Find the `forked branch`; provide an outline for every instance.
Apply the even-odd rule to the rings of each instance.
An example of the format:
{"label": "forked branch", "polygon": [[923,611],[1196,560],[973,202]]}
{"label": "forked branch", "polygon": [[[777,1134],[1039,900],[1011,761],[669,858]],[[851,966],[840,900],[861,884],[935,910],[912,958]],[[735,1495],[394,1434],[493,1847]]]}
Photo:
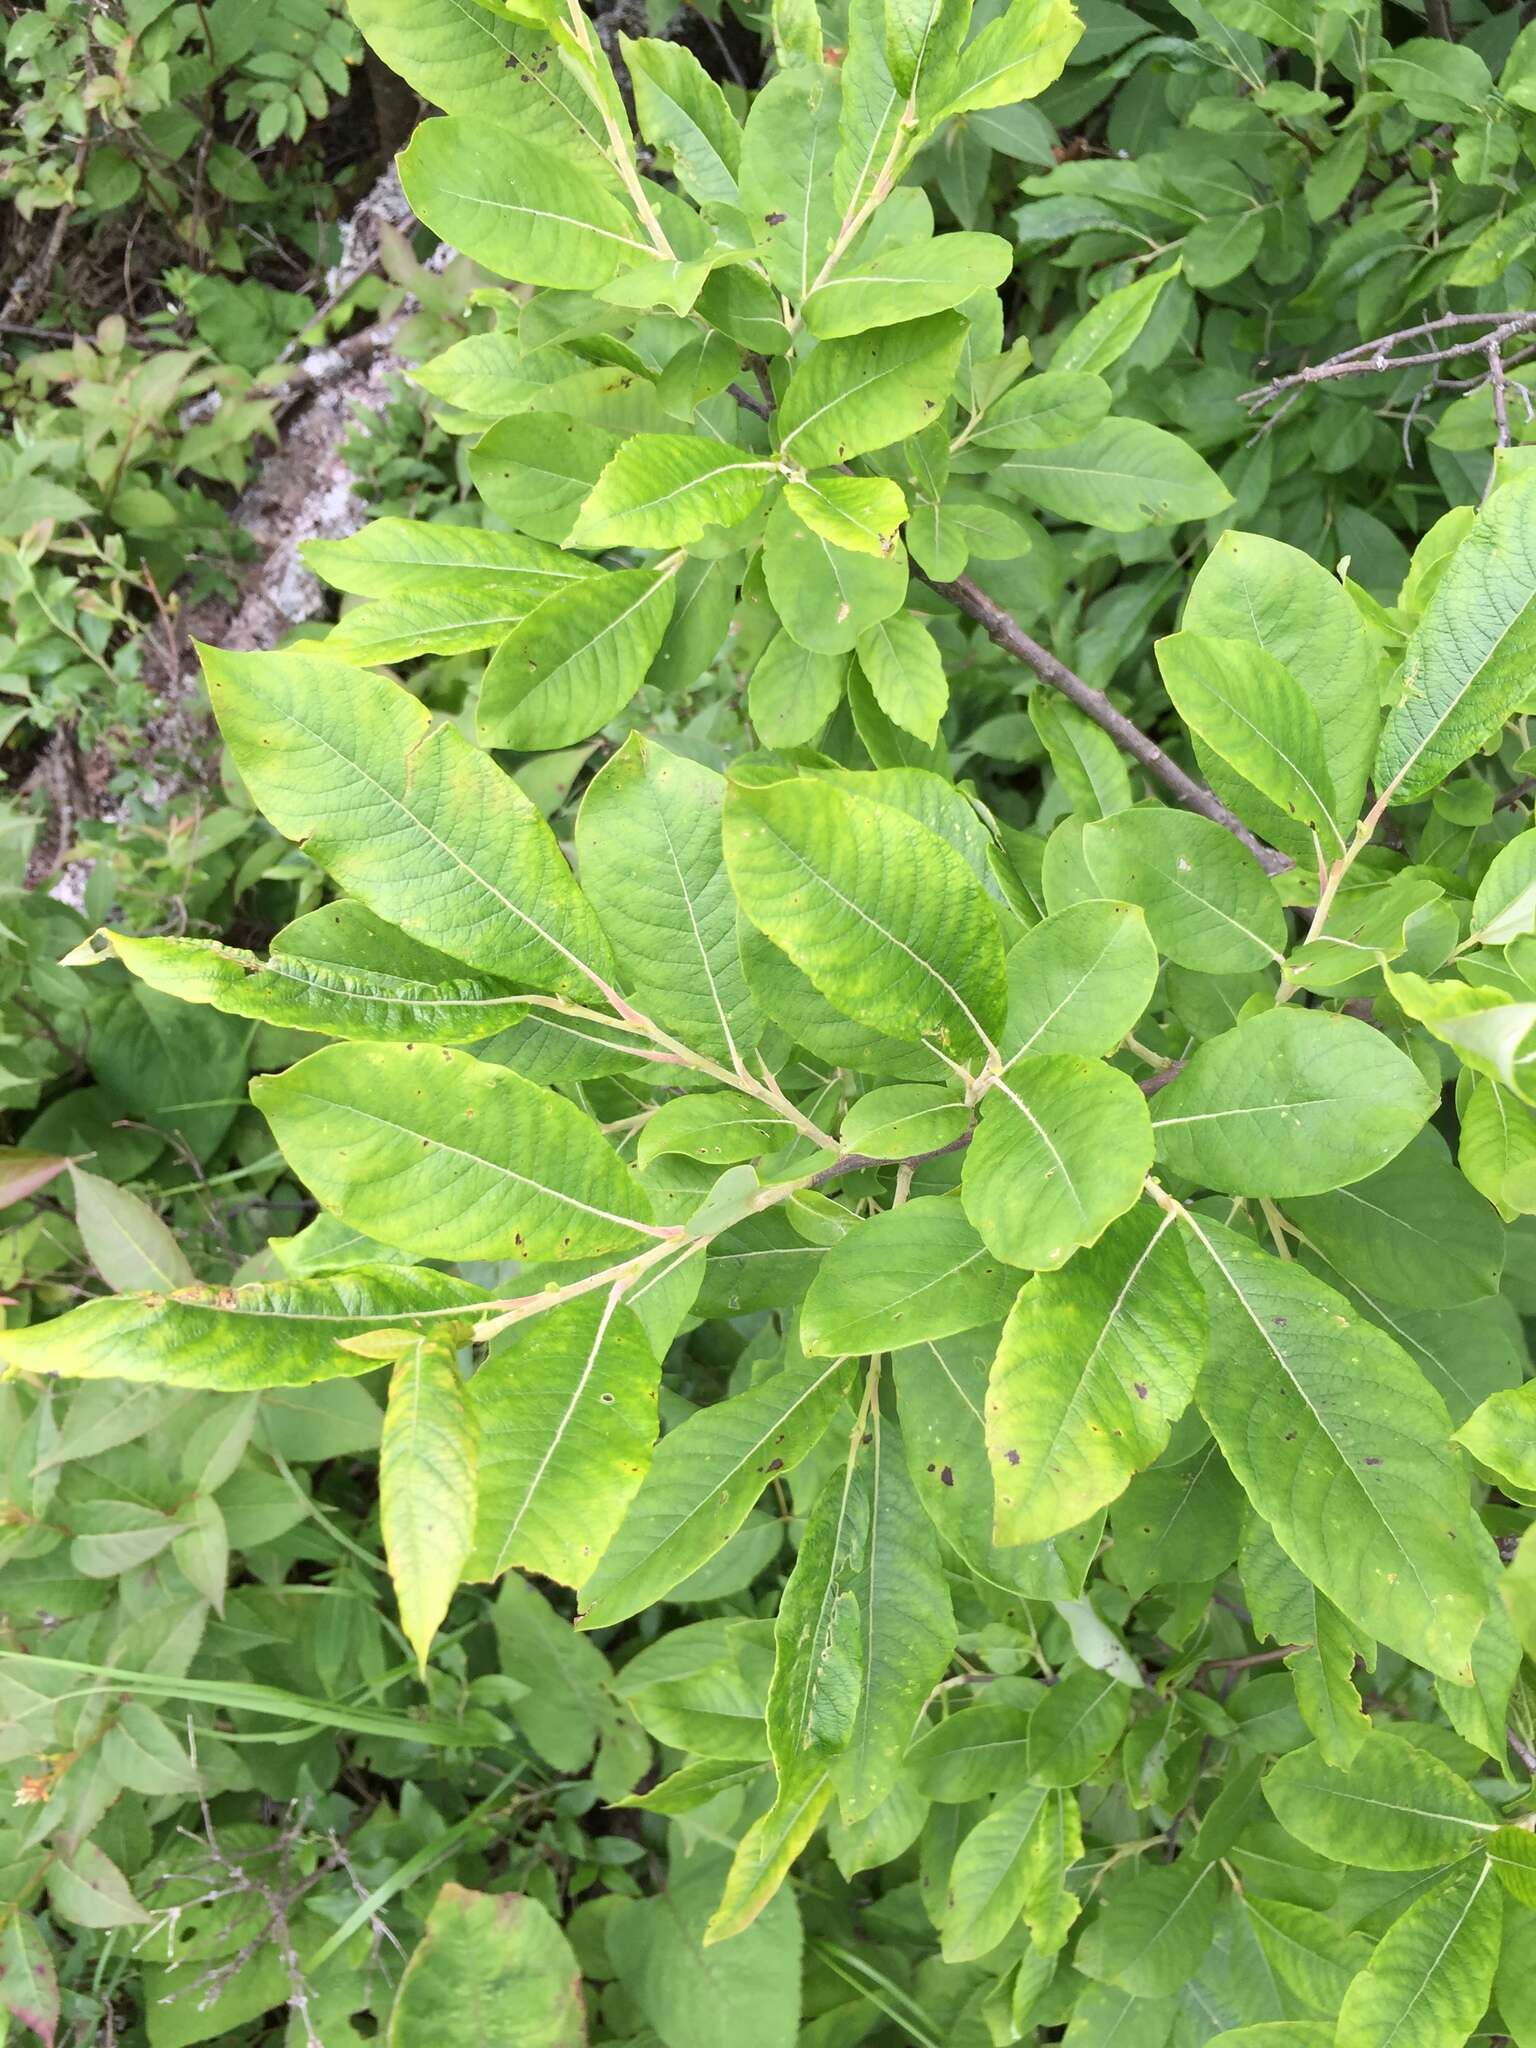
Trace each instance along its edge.
{"label": "forked branch", "polygon": [[[1414,413],[1425,398],[1438,389],[1465,394],[1489,385],[1492,389],[1498,446],[1509,446],[1508,371],[1536,355],[1536,310],[1501,312],[1451,313],[1357,344],[1322,361],[1274,379],[1241,395],[1240,401],[1255,415],[1280,402],[1259,431],[1268,432],[1310,386],[1366,375],[1384,375],[1426,367],[1434,373],[1414,402]],[[1445,365],[1481,355],[1487,368],[1467,378],[1442,375]],[[1531,415],[1531,403],[1521,383],[1514,386]]]}

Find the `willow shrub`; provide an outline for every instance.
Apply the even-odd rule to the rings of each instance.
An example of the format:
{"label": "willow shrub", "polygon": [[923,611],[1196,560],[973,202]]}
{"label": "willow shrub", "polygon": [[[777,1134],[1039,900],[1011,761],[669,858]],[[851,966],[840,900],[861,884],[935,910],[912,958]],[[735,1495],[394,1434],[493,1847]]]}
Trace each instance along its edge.
{"label": "willow shrub", "polygon": [[[1189,441],[1118,407],[1114,371],[1176,275],[1155,263],[1052,334],[1045,368],[1003,333],[1013,247],[992,232],[942,231],[908,167],[938,132],[1051,86],[1080,34],[1067,0],[1019,0],[970,35],[964,1],[856,0],[840,66],[805,0],[775,10],[773,75],[745,101],[664,40],[623,43],[638,129],[586,18],[366,5],[357,12],[381,53],[451,111],[420,126],[400,166],[419,217],[510,288],[485,294],[496,320],[421,371],[464,430],[490,527],[378,521],[312,559],[355,603],[320,646],[204,656],[223,740],[256,805],[328,873],[338,893],[255,955],[222,943],[106,932],[96,944],[158,992],[330,1040],[251,1090],[287,1162],[322,1210],[299,1277],[101,1299],[4,1341],[14,1369],[243,1392],[388,1371],[379,1510],[402,1625],[424,1666],[459,1583],[524,1573],[565,1588],[670,1772],[621,1802],[643,1813],[743,2041],[1011,2041],[1069,2022],[1071,2041],[1458,2044],[1480,2024],[1536,2041],[1536,1858],[1527,1809],[1536,1605],[1523,1533],[1536,1487],[1536,1407],[1502,1274],[1511,1223],[1536,1210],[1536,839],[1511,783],[1536,682],[1536,478],[1502,453],[1485,503],[1435,524],[1389,606],[1278,538],[1221,526],[1230,492]],[[943,733],[961,631],[1017,649],[1021,629],[965,568],[1024,555],[1045,516],[1116,531],[1212,520],[1175,632],[1157,642],[1161,750],[1040,656],[1032,710],[1066,800],[1027,830],[954,775]],[[555,1926],[446,1892],[399,1997],[396,2039],[420,2039],[491,1958],[523,1983],[497,2042],[585,2039]],[[566,845],[508,766],[581,746],[650,690],[691,684],[727,639],[749,652],[750,744],[716,767],[696,732],[632,730],[589,777]],[[709,2021],[625,1905],[583,1965],[632,1991],[594,2036],[691,2044]],[[470,718],[435,718],[386,664],[492,647]],[[798,2035],[801,1907],[850,2003]],[[828,1859],[876,1899],[863,1961],[841,1935]]]}

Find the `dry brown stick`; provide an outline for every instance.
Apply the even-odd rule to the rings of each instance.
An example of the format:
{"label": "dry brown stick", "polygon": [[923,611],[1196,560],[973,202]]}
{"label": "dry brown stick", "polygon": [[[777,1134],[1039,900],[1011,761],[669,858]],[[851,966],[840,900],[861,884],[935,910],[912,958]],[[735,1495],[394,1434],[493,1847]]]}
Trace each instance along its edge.
{"label": "dry brown stick", "polygon": [[1207,1660],[1198,1667],[1195,1675],[1196,1679],[1213,1670],[1241,1671],[1274,1663],[1296,1654],[1308,1646],[1304,1644],[1284,1644],[1274,1649],[1240,1656],[1215,1658]]}
{"label": "dry brown stick", "polygon": [[1104,692],[1092,686],[1026,633],[1013,617],[965,575],[945,583],[923,576],[922,580],[982,626],[994,643],[1032,670],[1043,681],[1055,688],[1111,737],[1119,748],[1136,760],[1182,804],[1232,833],[1272,875],[1288,870],[1295,864],[1290,857],[1264,845],[1210,789],[1183,770],[1145,733],[1112,704]]}
{"label": "dry brown stick", "polygon": [[[26,321],[45,297],[53,268],[76,207],[74,199],[66,199],[58,208],[42,249],[22,266],[0,310],[0,316],[7,322]],[[86,131],[77,144],[74,160],[74,175],[77,186],[85,167],[90,143],[91,126],[88,119]]]}

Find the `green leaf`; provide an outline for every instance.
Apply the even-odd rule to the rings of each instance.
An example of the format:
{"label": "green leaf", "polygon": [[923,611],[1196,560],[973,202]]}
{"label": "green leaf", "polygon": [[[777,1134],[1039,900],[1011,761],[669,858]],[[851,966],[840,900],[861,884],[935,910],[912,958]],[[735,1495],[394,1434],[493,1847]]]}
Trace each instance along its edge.
{"label": "green leaf", "polygon": [[967,32],[971,11],[970,0],[885,0],[885,55],[894,87],[916,107],[932,100],[951,73],[956,53]]}
{"label": "green leaf", "polygon": [[1496,1293],[1504,1263],[1505,1235],[1496,1213],[1452,1166],[1442,1139],[1427,1129],[1382,1170],[1355,1184],[1324,1195],[1287,1200],[1286,1213],[1340,1274],[1378,1298],[1420,1309],[1454,1308]]}
{"label": "green leaf", "polygon": [[494,1579],[514,1564],[567,1585],[580,1586],[589,1579],[646,1475],[657,1430],[658,1365],[639,1320],[611,1294],[594,1293],[549,1310],[493,1353],[468,1383],[469,1404],[479,1439],[479,1509],[466,1576]]}
{"label": "green leaf", "polygon": [[1153,996],[1159,963],[1143,912],[1134,905],[1087,899],[1053,912],[1019,940],[1007,954],[1008,1014],[1001,1043],[1005,1074],[1017,1059],[1068,1051],[1092,1058],[1111,1055],[1135,1026]]}
{"label": "green leaf", "polygon": [[945,1804],[960,1804],[988,1797],[1007,1798],[1027,1787],[1029,1711],[1014,1705],[988,1701],[983,1697],[976,1706],[959,1709],[920,1735],[906,1753],[906,1772],[926,1797]]}
{"label": "green leaf", "polygon": [[1507,1219],[1536,1209],[1536,1112],[1491,1079],[1476,1080],[1462,1108],[1458,1155],[1459,1172]]}
{"label": "green leaf", "polygon": [[478,1430],[452,1344],[440,1336],[411,1337],[392,1371],[379,1458],[380,1526],[405,1636],[415,1651],[424,1676],[431,1642],[446,1614],[470,1550],[476,1511]]}
{"label": "green leaf", "polygon": [[838,549],[887,558],[893,554],[899,529],[908,516],[907,501],[899,486],[888,479],[825,474],[800,480],[791,480],[785,487],[785,503],[803,525]]}
{"label": "green leaf", "polygon": [[643,1172],[653,1159],[672,1153],[723,1166],[753,1160],[793,1140],[793,1127],[769,1110],[733,1091],[722,1091],[676,1096],[660,1104],[648,1117],[636,1136],[636,1162]]}
{"label": "green leaf", "polygon": [[992,1258],[953,1197],[923,1197],[857,1224],[833,1246],[820,1266],[802,1308],[801,1341],[809,1355],[861,1355],[897,1348],[992,1322],[1007,1312],[1018,1286],[1018,1274]]}
{"label": "green leaf", "polygon": [[1361,1935],[1344,1931],[1323,1913],[1282,1900],[1248,1894],[1246,1908],[1263,1954],[1281,1979],[1306,2008],[1332,2014],[1338,2010],[1350,1982],[1371,1955],[1370,1943]]}
{"label": "green leaf", "polygon": [[214,940],[137,938],[107,930],[98,935],[131,972],[155,989],[180,1000],[290,1028],[350,1039],[465,1044],[519,1023],[529,1013],[525,1000],[491,977],[467,974],[458,963],[377,921],[357,903],[344,900],[301,918],[274,937],[269,959]]}
{"label": "green leaf", "polygon": [[1536,831],[1526,831],[1496,853],[1477,889],[1473,906],[1470,939],[1485,946],[1500,946],[1536,930]]}
{"label": "green leaf", "polygon": [[[1337,578],[1299,549],[1265,536],[1228,530],[1219,537],[1190,588],[1182,622],[1187,632],[1250,643],[1280,663],[1312,704],[1322,728],[1326,762],[1336,797],[1335,817],[1342,826],[1359,816],[1380,730],[1376,660],[1359,613]],[[1263,811],[1248,811],[1257,832],[1301,856],[1311,856],[1304,834],[1289,844],[1284,814],[1260,822]],[[1238,787],[1220,759],[1203,762],[1219,793],[1233,801]]]}
{"label": "green leaf", "polygon": [[[387,517],[374,520],[342,540],[313,539],[302,544],[304,564],[335,589],[373,599],[432,598],[446,591],[477,591],[500,618],[520,616],[559,584],[600,573],[595,566],[537,540],[476,527]],[[484,341],[500,337],[478,336],[470,339]]]}
{"label": "green leaf", "polygon": [[[132,1692],[147,1698],[194,1702],[226,1712],[251,1713],[316,1728],[332,1728],[393,1742],[403,1741],[448,1748],[482,1747],[499,1736],[499,1729],[488,1735],[484,1716],[477,1727],[472,1719],[439,1720],[398,1712],[313,1698],[281,1687],[224,1678],[205,1680],[51,1657],[32,1652],[32,1670],[45,1669],[104,1679],[113,1690]],[[0,1653],[15,1662],[22,1653]]]}
{"label": "green leaf", "polygon": [[638,690],[660,646],[674,609],[678,561],[651,569],[621,570],[566,586],[534,609],[501,643],[486,670],[477,707],[477,734],[484,745],[530,750],[567,746],[598,730],[621,711]]}
{"label": "green leaf", "polygon": [[162,1719],[143,1703],[131,1700],[123,1704],[105,1734],[102,1747],[104,1763],[121,1785],[152,1798],[197,1791],[199,1778],[182,1744]]}
{"label": "green leaf", "polygon": [[860,1636],[849,1742],[830,1766],[844,1823],[867,1820],[897,1787],[914,1726],[954,1655],[956,1624],[937,1539],[908,1474],[898,1427],[874,1408],[869,1419],[868,1442],[858,1448],[870,1504],[869,1535],[851,1585]]}
{"label": "green leaf", "polygon": [[430,1258],[580,1259],[634,1248],[653,1235],[645,1193],[590,1120],[574,1105],[500,1067],[444,1047],[338,1045],[318,1051],[280,1075],[257,1077],[251,1093],[289,1162],[328,1210],[369,1235]]}
{"label": "green leaf", "polygon": [[372,1370],[375,1362],[338,1348],[342,1340],[382,1327],[409,1330],[440,1321],[470,1322],[483,1291],[453,1276],[423,1269],[361,1266],[343,1275],[297,1281],[249,1283],[238,1287],[199,1286],[168,1295],[121,1296],[90,1302],[55,1320],[0,1334],[0,1361],[19,1370],[88,1379],[116,1378],[236,1392],[262,1387],[293,1386]]}
{"label": "green leaf", "polygon": [[1083,832],[1083,854],[1093,879],[1106,896],[1140,905],[1157,949],[1179,965],[1207,974],[1242,973],[1279,960],[1287,939],[1285,916],[1273,887],[1256,860],[1224,829],[1203,817],[1160,807],[1140,807],[1091,823]]}
{"label": "green leaf", "polygon": [[1262,207],[1253,207],[1241,213],[1220,214],[1196,224],[1184,239],[1181,268],[1187,283],[1201,291],[1210,291],[1238,277],[1252,265],[1264,241],[1266,222]]}
{"label": "green leaf", "polygon": [[969,1111],[942,1088],[918,1083],[875,1088],[852,1104],[843,1118],[840,1137],[845,1151],[883,1159],[896,1160],[945,1147],[961,1137],[969,1122]]}
{"label": "green leaf", "polygon": [[974,446],[1015,450],[1053,448],[1077,441],[1099,426],[1108,410],[1111,394],[1105,380],[1091,373],[1057,369],[1028,377],[988,407],[970,440]]}
{"label": "green leaf", "polygon": [[1059,1948],[1080,1908],[1061,1883],[1066,1870],[1083,1853],[1077,1802],[1062,1791],[1033,1786],[997,1804],[965,1837],[951,1867],[940,1928],[944,1960],[954,1965],[990,1955],[1023,1918],[1039,1946],[1050,1953]]}
{"label": "green leaf", "polygon": [[848,269],[840,269],[807,296],[801,314],[811,334],[823,341],[858,334],[958,307],[975,294],[1001,286],[1013,266],[1011,246],[996,234],[947,233],[925,242],[889,249]]}
{"label": "green leaf", "polygon": [[1427,121],[1463,121],[1485,113],[1492,91],[1492,81],[1485,61],[1471,48],[1446,45],[1437,35],[1411,39],[1373,58],[1371,73],[1383,81],[1415,117]]}
{"label": "green leaf", "polygon": [[1536,1837],[1526,1828],[1515,1824],[1499,1827],[1486,1843],[1490,1865],[1511,1898],[1526,1907],[1536,1906]]}
{"label": "green leaf", "polygon": [[567,544],[585,549],[618,546],[671,547],[700,539],[710,527],[731,528],[753,510],[777,469],[774,463],[703,435],[638,434],[617,450],[581,507]]}
{"label": "green leaf", "polygon": [[1038,1277],[1023,1288],[1003,1332],[988,1390],[985,1427],[996,1500],[995,1540],[1003,1544],[1037,1542],[1072,1528],[1121,1494],[1135,1472],[1157,1459],[1192,1395],[1205,1352],[1207,1323],[1192,1290],[1188,1260],[1169,1220],[1145,1207],[1122,1217],[1093,1248],[1079,1253],[1061,1273]]}
{"label": "green leaf", "polygon": [[[795,1859],[806,1846],[830,1803],[832,1788],[825,1766],[810,1760],[797,1769],[788,1783],[781,1786],[774,1805],[741,1837],[718,1908],[709,1921],[704,1936],[705,1948],[741,1936],[767,1907],[774,1903]],[[715,2037],[704,2032],[699,2038],[699,2048]]]}
{"label": "green leaf", "polygon": [[[506,14],[476,7],[467,15],[455,0],[416,0],[404,11],[388,0],[357,0],[351,17],[388,70],[400,74],[428,102],[449,112],[466,112],[516,123],[537,140],[570,149],[583,144],[595,152],[601,145],[579,125],[581,117],[563,104],[557,89],[561,79],[550,41]],[[590,106],[584,115],[596,125]]]}
{"label": "green leaf", "polygon": [[1170,1866],[1140,1868],[1131,1879],[1109,1893],[1078,1945],[1075,1963],[1087,1975],[1147,1999],[1171,1996],[1194,1978],[1213,1940],[1221,1893],[1217,1865],[1185,1857]]}
{"label": "green leaf", "polygon": [[716,1947],[721,1939],[710,1916],[727,1876],[727,1853],[709,1844],[676,1861],[664,1896],[641,1902],[608,1923],[604,1939],[624,1991],[632,1996],[658,2039],[675,2048],[709,2048],[723,2036],[762,2042],[764,2048],[794,2048],[799,2033],[802,1932],[793,1896],[758,1900],[757,1910],[768,1909],[761,1924]]}
{"label": "green leaf", "polygon": [[1004,1004],[1003,952],[995,910],[969,866],[948,843],[901,811],[806,777],[767,783],[730,782],[725,805],[725,857],[735,895],[746,916],[847,1016],[895,1038],[931,1038],[958,1055],[984,1047],[1001,1022]]}
{"label": "green leaf", "polygon": [[863,1648],[857,1597],[851,1587],[869,1537],[869,1495],[864,1472],[853,1445],[842,1467],[829,1471],[810,1511],[794,1566],[784,1586],[775,1623],[775,1664],[765,1714],[769,1745],[781,1787],[791,1783],[808,1758],[827,1758],[846,1747],[853,1729]]}
{"label": "green leaf", "polygon": [[1082,24],[1069,0],[1012,0],[1005,13],[988,24],[966,48],[948,80],[943,111],[945,117],[1034,99],[1057,80],[1083,32]]}
{"label": "green leaf", "polygon": [[1148,274],[1103,296],[1071,329],[1050,358],[1054,373],[1097,374],[1115,364],[1137,340],[1158,302],[1165,286],[1179,273],[1176,265]]}
{"label": "green leaf", "polygon": [[1490,1808],[1448,1765],[1419,1745],[1382,1730],[1372,1730],[1347,1768],[1339,1771],[1323,1762],[1315,1745],[1290,1752],[1276,1763],[1263,1781],[1264,1796],[1283,1826],[1302,1843],[1335,1861],[1374,1871],[1426,1871],[1484,1848],[1499,1826]]}
{"label": "green leaf", "polygon": [[814,529],[797,516],[786,492],[769,515],[762,550],[763,575],[771,602],[788,638],[813,654],[832,656],[850,653],[863,632],[901,609],[907,594],[909,575],[906,553],[897,544],[888,555],[871,556],[867,548],[850,548],[833,542],[823,529]]}
{"label": "green leaf", "polygon": [[469,454],[470,476],[482,499],[498,517],[547,543],[567,538],[578,510],[620,444],[620,437],[604,427],[557,412],[539,411],[498,421],[476,444]]}
{"label": "green leaf", "polygon": [[1464,1064],[1529,1102],[1534,1088],[1526,1073],[1531,1063],[1531,1036],[1536,1030],[1536,1002],[1512,999],[1496,987],[1471,986],[1452,980],[1431,983],[1420,975],[1386,969],[1385,977],[1389,993],[1406,1014],[1423,1025],[1432,1037],[1451,1047]]}
{"label": "green leaf", "polygon": [[569,157],[478,114],[426,120],[417,126],[399,161],[401,181],[414,213],[437,233],[494,273],[524,283],[584,291],[606,283],[623,265],[656,253],[632,217],[591,172]]}
{"label": "green leaf", "polygon": [[[554,377],[577,369],[580,359],[554,346],[545,352],[526,352],[513,332],[471,333],[412,371],[413,381],[459,413],[474,419],[497,419],[537,402]],[[310,561],[310,547],[319,547],[322,555],[312,564],[323,575],[326,549],[347,549],[349,541],[306,543],[305,560]],[[457,528],[454,532],[493,542],[506,538],[478,528]],[[396,524],[414,533],[416,522],[401,520],[374,524]]]}
{"label": "green leaf", "polygon": [[1360,2043],[1361,2048],[1437,2048],[1466,2040],[1485,2012],[1499,1958],[1504,1898],[1487,1862],[1453,1874],[1432,1892],[1416,1900],[1385,1934],[1368,1964],[1351,1983],[1339,2015],[1340,2038]]}
{"label": "green leaf", "polygon": [[642,134],[654,145],[666,151],[682,186],[702,205],[736,205],[739,198],[737,179],[742,143],[741,131],[720,88],[689,49],[677,42],[650,38],[635,39],[621,33],[618,42],[634,91],[637,120]]}
{"label": "green leaf", "polygon": [[[431,653],[448,655],[472,652],[495,645],[539,604],[596,572],[574,556],[569,566],[552,571],[530,569],[513,576],[459,569],[440,572],[424,587],[414,588],[408,576],[399,595],[377,598],[348,610],[325,639],[326,651],[367,668]],[[506,535],[509,546],[530,551],[544,544]]]}
{"label": "green leaf", "polygon": [[1438,1105],[1438,1096],[1413,1062],[1381,1033],[1353,1018],[1292,1005],[1256,1014],[1198,1048],[1181,1074],[1156,1098],[1152,1119],[1160,1158],[1170,1169],[1199,1184],[1229,1193],[1280,1197],[1318,1195],[1365,1179],[1407,1147]]}
{"label": "green leaf", "polygon": [[0,2006],[44,2042],[52,2044],[60,2009],[59,1987],[50,1947],[35,1919],[18,1909],[10,1913],[0,1933]]}
{"label": "green leaf", "polygon": [[1464,1476],[1449,1443],[1449,1418],[1438,1395],[1404,1352],[1380,1330],[1350,1313],[1346,1301],[1301,1268],[1258,1250],[1228,1230],[1190,1218],[1199,1251],[1191,1254],[1211,1307],[1211,1343],[1196,1395],[1202,1412],[1250,1501],[1301,1570],[1352,1622],[1452,1680],[1466,1680],[1471,1644],[1487,1611],[1489,1595],[1481,1540],[1468,1510]]}
{"label": "green leaf", "polygon": [[491,1610],[500,1672],[527,1688],[509,1707],[514,1721],[541,1758],[561,1773],[579,1773],[588,1765],[614,1709],[605,1695],[611,1676],[608,1661],[593,1641],[579,1633],[519,1572],[509,1572],[502,1581]]}
{"label": "green leaf", "polygon": [[775,1473],[791,1471],[823,1435],[845,1390],[846,1372],[841,1361],[796,1359],[756,1387],[694,1414],[663,1437],[642,1485],[596,1571],[584,1585],[581,1627],[608,1627],[653,1604],[714,1555],[740,1527]]}
{"label": "green leaf", "polygon": [[1116,533],[1138,532],[1146,527],[1171,525],[1220,513],[1232,500],[1226,486],[1195,450],[1172,434],[1138,419],[1110,417],[1079,440],[1048,449],[1019,449],[992,473],[992,487],[1019,491],[1056,517]]}
{"label": "green leaf", "polygon": [[947,1339],[930,1341],[895,1355],[894,1367],[909,1468],[923,1505],[942,1538],[980,1582],[1008,1593],[1063,1600],[1077,1597],[1102,1534],[1103,1514],[1094,1516],[1060,1538],[1033,1545],[999,1546],[993,1542],[994,1491],[986,1447],[984,1414],[989,1376],[1000,1332],[984,1329]]}
{"label": "green leaf", "polygon": [[896,724],[931,745],[949,701],[949,688],[940,652],[925,624],[908,614],[902,613],[872,626],[860,635],[856,646],[859,665],[881,710]]}
{"label": "green leaf", "polygon": [[1131,1694],[1123,1682],[1109,1674],[1080,1665],[1060,1678],[1031,1716],[1029,1735],[1029,1775],[1036,1785],[1067,1789],[1083,1783],[1101,1767],[1119,1740],[1128,1718]]}
{"label": "green leaf", "polygon": [[75,1220],[89,1258],[114,1292],[127,1293],[153,1289],[168,1292],[195,1284],[194,1271],[170,1230],[148,1204],[127,1190],[72,1163],[68,1169],[75,1200]]}
{"label": "green leaf", "polygon": [[798,304],[808,295],[838,226],[839,202],[830,174],[836,150],[842,94],[838,73],[820,63],[778,73],[754,98],[744,129],[739,183],[742,204],[772,284]]}
{"label": "green leaf", "polygon": [[810,469],[833,464],[913,435],[934,418],[949,392],[967,330],[960,316],[946,312],[823,343],[794,371],[777,412],[780,456]]}
{"label": "green leaf", "polygon": [[1328,767],[1321,721],[1301,687],[1275,657],[1240,641],[1217,639],[1186,631],[1158,641],[1155,651],[1165,687],[1180,716],[1205,743],[1282,812],[1319,832],[1329,861],[1344,851],[1350,819],[1341,818]]}
{"label": "green leaf", "polygon": [[444,954],[526,986],[587,993],[611,965],[606,944],[545,821],[519,788],[447,723],[433,729],[427,709],[400,686],[341,663],[305,654],[234,654],[203,650],[208,686],[222,734],[254,800],[277,826],[383,921],[419,935]]}
{"label": "green leaf", "polygon": [[1136,1201],[1152,1161],[1152,1129],[1145,1099],[1133,1081],[1118,1071],[1075,1054],[1057,1053],[1017,1060],[984,1096],[975,1137],[965,1157],[961,1192],[966,1214],[994,1255],[1015,1266],[1052,1271],[1065,1264],[1079,1246],[1092,1244]]}
{"label": "green leaf", "polygon": [[1422,799],[1473,753],[1528,698],[1531,661],[1536,655],[1536,477],[1517,478],[1493,494],[1444,571],[1404,657],[1402,700],[1387,715],[1375,766],[1376,786],[1392,789],[1394,804]]}
{"label": "green leaf", "polygon": [[736,941],[736,908],[724,862],[720,819],[727,785],[715,771],[634,733],[589,785],[577,817],[575,837],[585,887],[640,1009],[695,1049],[724,1060],[751,1050],[762,1032],[762,1020],[747,986]]}
{"label": "green leaf", "polygon": [[67,1845],[48,1864],[48,1895],[54,1912],[68,1924],[91,1929],[105,1929],[149,1923],[151,1917],[134,1896],[121,1869],[98,1845],[85,1841]]}
{"label": "green leaf", "polygon": [[587,2040],[579,1967],[562,1931],[539,1900],[516,1892],[483,1893],[445,1882],[427,1917],[424,1933],[402,1975],[391,2013],[388,2036],[389,2048],[408,2048],[473,2027],[477,2048],[584,2048]]}
{"label": "green leaf", "polygon": [[1089,819],[1109,816],[1129,808],[1133,802],[1126,759],[1106,733],[1076,708],[1050,691],[1036,690],[1029,699],[1028,718],[1045,747],[1064,794],[1075,813]]}

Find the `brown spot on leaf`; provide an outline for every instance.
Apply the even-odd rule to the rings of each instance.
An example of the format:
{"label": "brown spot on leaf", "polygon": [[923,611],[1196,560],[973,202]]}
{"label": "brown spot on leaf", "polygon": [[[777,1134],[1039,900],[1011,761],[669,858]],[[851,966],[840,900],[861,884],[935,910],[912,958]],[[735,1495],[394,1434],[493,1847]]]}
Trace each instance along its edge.
{"label": "brown spot on leaf", "polygon": [[940,1473],[941,1483],[947,1487],[954,1487],[954,1476],[951,1468],[945,1464]]}

